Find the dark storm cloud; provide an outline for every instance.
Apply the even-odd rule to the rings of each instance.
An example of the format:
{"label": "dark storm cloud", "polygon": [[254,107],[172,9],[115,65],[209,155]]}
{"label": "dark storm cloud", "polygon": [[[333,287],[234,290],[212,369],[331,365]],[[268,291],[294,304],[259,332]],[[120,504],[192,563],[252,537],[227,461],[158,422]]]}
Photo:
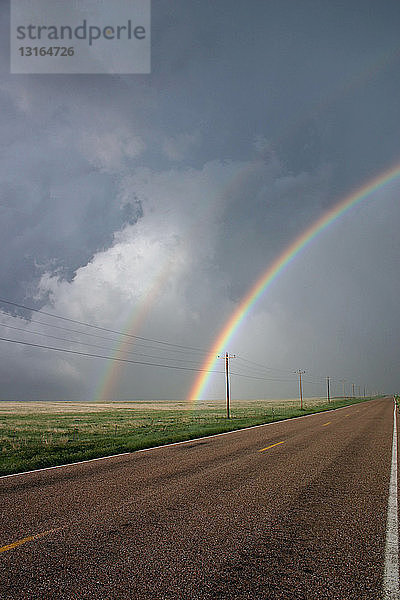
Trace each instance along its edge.
{"label": "dark storm cloud", "polygon": [[305,172],[293,176],[284,169],[275,156],[269,161],[257,161],[244,171],[234,187],[229,190],[229,200],[221,218],[219,239],[216,257],[222,271],[229,274],[231,298],[237,301],[244,296],[247,290],[266,268],[309,224],[323,214],[328,196],[330,177],[329,169],[321,169],[312,174]]}
{"label": "dark storm cloud", "polygon": [[[21,298],[34,293],[34,286],[44,271],[53,270],[70,279],[76,269],[86,264],[96,251],[111,244],[113,233],[127,223],[135,222],[140,216],[140,204],[134,202],[122,206],[118,201],[118,182],[115,178],[114,168],[122,168],[127,148],[112,147],[113,140],[103,130],[91,140],[92,132],[87,129],[84,119],[59,106],[55,114],[41,114],[38,105],[40,101],[28,88],[26,98],[21,98],[21,87],[3,90],[4,111],[2,116],[4,139],[7,143],[3,150],[0,171],[1,182],[0,201],[1,220],[0,225],[3,247],[0,262],[2,273],[1,296]],[[14,98],[14,105],[10,104],[10,98]]]}
{"label": "dark storm cloud", "polygon": [[[16,180],[11,177],[3,179],[1,198],[1,218],[0,233],[2,238],[3,250],[0,261],[0,268],[3,274],[1,285],[1,295],[21,299],[26,295],[28,285],[33,293],[32,285],[46,270],[53,270],[70,279],[77,268],[86,264],[97,250],[110,245],[113,231],[118,230],[126,221],[131,222],[137,219],[140,215],[127,207],[122,212],[117,202],[111,202],[110,197],[115,199],[117,191],[111,177],[96,173],[80,173],[81,169],[71,165],[68,170],[71,180],[62,182],[65,175],[65,162],[61,173],[57,167],[62,164],[62,155],[57,166],[53,157],[46,165],[41,162],[40,169],[32,171],[23,164],[18,167],[28,176],[27,180]],[[35,178],[39,178],[40,185],[35,186]]]}

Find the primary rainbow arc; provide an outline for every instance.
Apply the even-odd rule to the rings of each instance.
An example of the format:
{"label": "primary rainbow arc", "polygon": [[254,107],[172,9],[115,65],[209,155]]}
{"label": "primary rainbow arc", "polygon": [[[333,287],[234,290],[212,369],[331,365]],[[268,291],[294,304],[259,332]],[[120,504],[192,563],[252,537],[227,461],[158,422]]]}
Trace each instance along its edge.
{"label": "primary rainbow arc", "polygon": [[249,312],[271,284],[296,256],[320,234],[346,212],[364,200],[380,188],[396,178],[400,175],[400,164],[385,171],[339,202],[309,227],[287,247],[281,255],[272,263],[251,288],[225,324],[213,344],[202,366],[202,370],[191,389],[188,399],[190,405],[195,404],[201,397],[206,387],[217,359],[217,355],[223,351],[229,341],[240,326]]}

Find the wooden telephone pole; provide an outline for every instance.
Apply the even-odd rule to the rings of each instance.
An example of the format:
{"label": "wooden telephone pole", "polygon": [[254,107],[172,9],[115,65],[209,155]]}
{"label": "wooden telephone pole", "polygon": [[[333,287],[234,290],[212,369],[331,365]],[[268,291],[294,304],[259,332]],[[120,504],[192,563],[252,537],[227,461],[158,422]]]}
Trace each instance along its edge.
{"label": "wooden telephone pole", "polygon": [[300,368],[297,372],[299,376],[299,387],[300,401],[300,405],[301,411],[303,408],[303,393],[302,380],[302,376],[305,372],[304,370],[300,370]]}
{"label": "wooden telephone pole", "polygon": [[229,360],[232,358],[236,358],[236,355],[231,355],[227,352],[226,351],[224,355],[218,355],[218,358],[223,358],[225,361],[225,365],[226,387],[226,403],[227,417],[229,420],[230,416],[230,391],[229,368]]}

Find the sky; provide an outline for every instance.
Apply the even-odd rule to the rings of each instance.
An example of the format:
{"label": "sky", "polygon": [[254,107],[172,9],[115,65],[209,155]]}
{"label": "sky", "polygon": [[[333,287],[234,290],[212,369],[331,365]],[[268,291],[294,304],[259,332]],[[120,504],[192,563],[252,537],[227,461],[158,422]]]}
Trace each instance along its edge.
{"label": "sky", "polygon": [[[123,75],[10,75],[9,36],[9,2],[0,0],[0,230],[0,400],[187,399],[217,336],[254,283],[298,235],[344,198],[400,162],[400,8],[398,0],[267,0],[202,0],[152,0],[151,74]],[[400,176],[381,188],[339,218],[300,253],[259,299],[221,352],[231,352],[231,400],[294,397],[298,394],[297,370],[304,369],[304,396],[324,395],[326,375],[332,377],[332,394],[356,391],[395,393],[400,391],[399,346]],[[224,361],[217,361],[201,400],[225,398]]]}

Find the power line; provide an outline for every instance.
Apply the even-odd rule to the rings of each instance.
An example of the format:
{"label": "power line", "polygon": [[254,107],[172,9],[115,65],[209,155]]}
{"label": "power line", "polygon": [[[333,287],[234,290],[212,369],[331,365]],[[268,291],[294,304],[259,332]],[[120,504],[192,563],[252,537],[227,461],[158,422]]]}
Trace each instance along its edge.
{"label": "power line", "polygon": [[[143,337],[62,316],[0,298],[0,302],[12,306],[25,310],[42,314],[50,317],[119,336],[118,338],[108,337],[96,333],[79,330],[45,322],[34,318],[26,319],[18,315],[3,312],[4,316],[9,314],[12,318],[23,319],[28,323],[37,323],[44,326],[82,335],[103,339],[111,343],[121,342],[121,336],[135,340],[135,344],[143,348],[153,348],[163,352],[178,353],[190,351],[203,354],[209,354],[208,350],[173,343],[162,340]],[[0,337],[0,341],[83,356],[126,363],[190,371],[214,373],[221,373],[221,371],[210,371],[201,368],[154,362],[133,360],[125,358],[109,356],[50,346],[43,344],[37,344],[9,338]],[[292,375],[292,371],[264,365],[238,356],[239,361],[243,363],[247,373],[230,371],[232,375],[250,379],[290,383],[294,378],[272,377],[265,377],[265,371],[274,371]],[[49,334],[16,327],[11,325],[0,323],[0,327],[6,327],[32,335],[37,335],[69,343],[96,348],[104,348],[101,346],[83,341],[68,339]],[[181,360],[177,358],[156,356],[128,350],[118,349],[119,353],[138,356],[158,361],[189,363],[196,364],[196,360]],[[303,373],[296,372],[300,377],[300,392],[302,404],[302,383],[305,382],[310,384],[319,385],[326,381],[326,377],[314,376],[317,381],[310,379],[310,373],[306,378],[302,378]],[[345,396],[345,380],[340,380],[343,384],[343,395]],[[336,379],[330,378],[331,383]]]}
{"label": "power line", "polygon": [[[103,349],[104,351],[104,346],[83,341],[69,339],[56,336],[53,335],[35,331],[33,331],[13,326],[0,323],[0,327],[4,327],[10,329],[23,332],[23,333],[31,335],[36,335],[47,338],[55,339],[59,341],[97,348]],[[139,356],[156,359],[164,359],[167,357],[154,356],[133,351],[125,350],[118,350],[117,352],[126,354]],[[186,362],[193,363],[199,361],[184,360],[176,358],[172,360],[179,362]],[[111,347],[109,350],[113,350]]]}
{"label": "power line", "polygon": [[[248,364],[245,368],[251,371],[249,373],[258,374],[263,373],[268,370],[269,371],[276,371],[288,374],[289,376],[293,375],[293,371],[292,371],[270,367],[245,359],[241,357],[238,357],[238,360]],[[314,385],[321,385],[325,382],[325,378],[316,375],[312,378],[308,377],[306,378],[302,378],[302,381]],[[275,378],[276,381],[289,381],[291,380],[285,379]],[[253,367],[252,365],[258,365]],[[270,380],[269,378],[266,380]]]}
{"label": "power line", "polygon": [[146,361],[137,361],[129,359],[118,358],[107,356],[89,353],[66,349],[44,345],[37,344],[6,338],[0,337],[0,341],[4,341],[9,343],[13,343],[27,346],[61,352],[71,354],[87,357],[97,358],[116,361],[116,362],[120,362],[150,366],[167,368],[179,370],[215,373],[223,373],[223,371],[209,371],[202,369],[191,367],[186,367],[162,364],[160,363],[153,363]]}
{"label": "power line", "polygon": [[[98,334],[91,332],[84,331],[71,328],[63,327],[59,325],[52,324],[36,319],[31,318],[28,323],[33,323],[43,325],[50,328],[69,332],[70,333],[75,333],[86,336],[105,340],[109,342],[119,342],[121,341],[120,337],[111,337]],[[167,351],[177,353],[185,353],[188,351],[179,348],[175,349],[171,348],[166,348],[165,350],[161,347],[142,343],[135,340],[135,345],[143,348],[150,349],[154,348],[160,351]],[[208,353],[207,351],[203,351],[197,350],[196,352],[204,354]],[[9,325],[4,324],[0,324],[1,325],[9,327]],[[11,318],[21,318],[12,316],[14,317]]]}
{"label": "power line", "polygon": [[246,378],[251,379],[275,382],[283,382],[288,383],[293,382],[293,379],[287,379],[277,378],[269,377],[271,378],[266,377],[251,375],[240,373],[234,371],[230,371],[231,375],[233,375]]}
{"label": "power line", "polygon": [[172,343],[160,340],[153,339],[135,335],[120,331],[107,328],[92,324],[69,318],[47,312],[40,309],[37,309],[23,305],[0,298],[0,302],[6,304],[45,315],[50,317],[77,324],[103,331],[131,338],[150,342],[173,347],[203,352],[207,352],[207,350],[186,346]]}
{"label": "power line", "polygon": [[[275,367],[271,367],[242,357],[243,356],[238,356],[238,360],[249,364],[247,368],[254,372],[261,372],[265,370],[272,371],[276,371],[289,374],[293,372],[292,370],[288,370]],[[307,370],[307,377],[302,377],[302,382],[314,385],[326,385],[326,376],[324,375],[313,374],[313,373]],[[342,381],[338,376],[336,377],[330,377],[330,382],[333,384],[337,384]],[[258,366],[261,369],[257,369]],[[251,365],[255,365],[254,367]]]}
{"label": "power line", "polygon": [[261,368],[261,369],[266,370],[277,371],[287,373],[291,373],[292,371],[287,369],[283,369],[274,367],[270,367],[263,364],[252,361],[251,361],[240,356],[239,359],[240,360],[250,364],[250,365],[254,365]]}
{"label": "power line", "polygon": [[[68,349],[55,347],[42,344],[37,344],[8,338],[0,337],[0,341],[22,345],[30,347],[43,349],[81,356],[85,357],[96,358],[131,364],[135,364],[149,366],[196,372],[205,372],[215,374],[221,374],[225,372],[223,371],[209,370],[192,367],[185,367],[177,365],[169,365],[145,361],[139,361],[128,359],[114,357]],[[277,378],[270,378],[254,376],[231,371],[231,374],[240,377],[259,380],[270,381],[289,382],[292,380]],[[153,357],[157,359],[158,357]]]}

